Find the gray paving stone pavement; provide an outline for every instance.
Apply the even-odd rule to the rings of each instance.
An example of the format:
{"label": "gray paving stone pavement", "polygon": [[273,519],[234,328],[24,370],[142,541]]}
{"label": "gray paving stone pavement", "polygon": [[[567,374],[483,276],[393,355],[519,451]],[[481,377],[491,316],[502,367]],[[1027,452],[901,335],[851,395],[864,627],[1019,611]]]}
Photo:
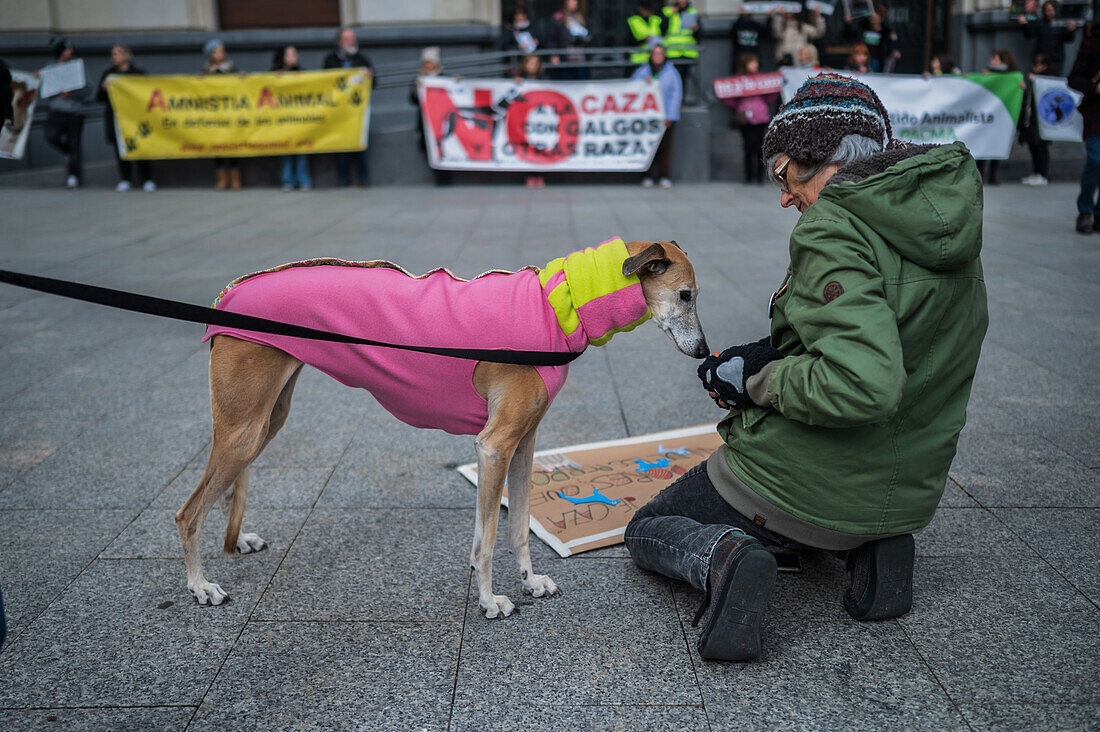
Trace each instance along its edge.
{"label": "gray paving stone pavement", "polygon": [[[230,592],[230,604],[200,608],[188,596],[173,515],[201,476],[210,440],[207,350],[198,327],[0,287],[0,571],[11,635],[0,653],[0,729],[640,729],[645,730],[1100,729],[1100,551],[1100,420],[1100,237],[1073,233],[1075,186],[1056,184],[1039,190],[1007,185],[987,190],[984,257],[992,318],[958,454],[937,517],[918,537],[914,610],[900,620],[856,624],[840,607],[844,568],[830,555],[806,554],[803,573],[780,576],[765,625],[764,657],[752,665],[703,662],[690,623],[701,593],[635,568],[621,545],[563,560],[532,536],[535,567],[563,586],[561,598],[522,601],[515,563],[500,540],[494,566],[496,590],[521,601],[517,616],[496,622],[481,616],[467,563],[475,492],[453,469],[474,458],[472,439],[407,428],[371,400],[312,370],[302,373],[289,422],[253,468],[245,526],[269,541],[259,554],[228,556],[219,551],[225,519],[213,510],[201,544],[208,576]],[[698,267],[702,321],[712,347],[758,339],[765,329],[767,300],[787,266],[786,241],[797,214],[780,209],[773,189],[713,183],[651,192],[627,186],[400,188],[283,193],[164,190],[153,195],[5,189],[0,214],[0,267],[208,304],[230,278],[287,261],[320,256],[395,260],[414,273],[445,265],[462,276],[544,262],[610,236],[679,240]],[[698,387],[693,365],[649,325],[581,358],[540,429],[539,447],[634,435],[715,420],[720,416]]]}

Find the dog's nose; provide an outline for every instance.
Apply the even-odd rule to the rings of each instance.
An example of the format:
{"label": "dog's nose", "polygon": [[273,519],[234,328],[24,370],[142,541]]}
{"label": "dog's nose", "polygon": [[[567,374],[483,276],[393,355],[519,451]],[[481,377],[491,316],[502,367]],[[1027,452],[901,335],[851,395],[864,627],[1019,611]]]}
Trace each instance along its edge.
{"label": "dog's nose", "polygon": [[709,354],[709,349],[708,345],[704,339],[695,349],[694,357],[701,359],[707,357]]}

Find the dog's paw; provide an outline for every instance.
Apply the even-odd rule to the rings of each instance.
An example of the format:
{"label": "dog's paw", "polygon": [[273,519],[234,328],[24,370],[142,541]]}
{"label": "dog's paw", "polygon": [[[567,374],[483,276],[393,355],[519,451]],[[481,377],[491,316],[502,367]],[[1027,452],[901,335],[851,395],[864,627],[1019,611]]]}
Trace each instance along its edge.
{"label": "dog's paw", "polygon": [[205,582],[195,585],[188,585],[188,590],[200,605],[220,605],[228,599],[228,596],[217,583]]}
{"label": "dog's paw", "polygon": [[513,604],[507,596],[499,596],[493,595],[491,601],[487,603],[483,601],[478,604],[485,613],[486,619],[493,619],[499,617],[505,617],[509,616],[513,613],[515,608]]}
{"label": "dog's paw", "polygon": [[561,594],[561,590],[557,586],[552,579],[544,575],[537,575],[533,574],[522,582],[523,590],[534,597],[550,597],[556,595]]}
{"label": "dog's paw", "polygon": [[267,547],[266,543],[258,534],[241,532],[238,536],[236,544],[238,552],[242,554],[247,554],[261,551]]}

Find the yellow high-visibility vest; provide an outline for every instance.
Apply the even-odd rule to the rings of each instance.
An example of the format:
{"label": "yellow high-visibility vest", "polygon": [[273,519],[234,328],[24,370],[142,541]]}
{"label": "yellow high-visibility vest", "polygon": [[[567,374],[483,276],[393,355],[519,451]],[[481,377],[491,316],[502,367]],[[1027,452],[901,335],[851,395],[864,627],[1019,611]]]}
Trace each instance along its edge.
{"label": "yellow high-visibility vest", "polygon": [[681,58],[697,59],[699,55],[696,39],[692,30],[683,27],[679,10],[670,6],[666,6],[661,10],[668,20],[668,28],[664,38],[667,55],[670,59]]}
{"label": "yellow high-visibility vest", "polygon": [[630,62],[636,64],[643,64],[649,62],[650,50],[648,38],[653,37],[661,38],[661,17],[655,13],[647,19],[637,14],[630,16],[627,22],[635,40],[639,44],[638,50],[630,55]]}

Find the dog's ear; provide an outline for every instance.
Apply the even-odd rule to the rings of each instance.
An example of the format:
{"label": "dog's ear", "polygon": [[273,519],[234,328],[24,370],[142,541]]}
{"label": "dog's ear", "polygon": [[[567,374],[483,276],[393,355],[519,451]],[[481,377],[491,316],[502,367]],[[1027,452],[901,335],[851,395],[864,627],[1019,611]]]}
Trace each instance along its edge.
{"label": "dog's ear", "polygon": [[660,243],[654,243],[641,252],[624,260],[622,271],[624,276],[634,275],[644,268],[648,273],[661,274],[666,271],[670,263],[664,249]]}

